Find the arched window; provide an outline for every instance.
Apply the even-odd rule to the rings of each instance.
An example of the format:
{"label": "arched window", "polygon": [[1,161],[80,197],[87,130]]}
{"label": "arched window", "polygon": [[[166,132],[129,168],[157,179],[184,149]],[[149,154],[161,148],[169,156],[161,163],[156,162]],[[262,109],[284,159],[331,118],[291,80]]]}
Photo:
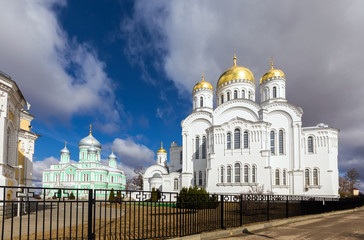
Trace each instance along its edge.
{"label": "arched window", "polygon": [[202,159],[205,159],[206,157],[206,138],[207,137],[203,136],[202,141]]}
{"label": "arched window", "polygon": [[275,133],[276,132],[272,131],[270,133],[270,138],[271,150],[271,154],[274,155],[275,153]]}
{"label": "arched window", "polygon": [[221,166],[220,171],[220,182],[223,183],[224,183],[224,170],[223,166]]}
{"label": "arched window", "polygon": [[224,102],[224,95],[221,95],[221,104],[225,103]]}
{"label": "arched window", "polygon": [[279,169],[276,169],[275,174],[275,185],[280,185],[280,173]]}
{"label": "arched window", "polygon": [[308,186],[310,185],[310,170],[309,169],[305,169],[305,185]]}
{"label": "arched window", "polygon": [[201,95],[200,100],[200,107],[203,107],[203,97]]}
{"label": "arched window", "polygon": [[248,91],[248,99],[251,99],[251,93],[252,92]]}
{"label": "arched window", "polygon": [[178,180],[176,177],[174,180],[174,190],[178,190]]}
{"label": "arched window", "polygon": [[275,87],[273,87],[273,98],[276,98],[277,96],[277,88]]}
{"label": "arched window", "polygon": [[237,99],[238,97],[238,93],[236,89],[234,92],[234,99]]}
{"label": "arched window", "polygon": [[231,133],[227,133],[227,149],[231,149]]}
{"label": "arched window", "polygon": [[318,186],[318,169],[315,168],[313,171],[313,185]]}
{"label": "arched window", "polygon": [[249,169],[248,165],[245,165],[244,168],[244,182],[247,183],[249,182]]}
{"label": "arched window", "polygon": [[253,165],[252,168],[252,183],[256,183],[256,171],[257,169],[255,165]]}
{"label": "arched window", "polygon": [[227,101],[231,100],[230,99],[230,92],[227,92]]}
{"label": "arched window", "polygon": [[194,186],[198,185],[197,184],[197,178],[195,170],[194,172]]}
{"label": "arched window", "polygon": [[196,149],[195,154],[195,158],[198,159],[199,159],[199,147],[200,143],[199,139],[200,141],[199,137],[196,137],[195,142],[195,147]]}
{"label": "arched window", "polygon": [[248,148],[248,147],[249,143],[248,145],[249,141],[248,131],[245,131],[244,134],[244,148]]}
{"label": "arched window", "polygon": [[287,185],[287,171],[285,170],[283,170],[283,174],[282,178],[283,182],[283,185]]}
{"label": "arched window", "polygon": [[231,166],[227,166],[227,182],[230,183],[231,183]]}
{"label": "arched window", "polygon": [[308,138],[308,152],[313,153],[314,152],[313,149],[313,137],[311,136],[309,137]]}
{"label": "arched window", "polygon": [[235,149],[239,149],[240,147],[240,129],[235,129],[234,132],[234,147]]}
{"label": "arched window", "polygon": [[202,186],[202,171],[199,171],[199,186]]}
{"label": "arched window", "polygon": [[284,138],[283,130],[280,130],[279,133],[279,154],[284,154],[284,144],[282,143],[284,143],[283,139],[284,141],[283,136]]}
{"label": "arched window", "polygon": [[242,90],[242,97],[244,100],[245,96],[245,90]]}
{"label": "arched window", "polygon": [[240,183],[241,182],[240,173],[241,172],[240,165],[239,163],[235,163],[234,167],[235,169],[235,181],[236,183]]}

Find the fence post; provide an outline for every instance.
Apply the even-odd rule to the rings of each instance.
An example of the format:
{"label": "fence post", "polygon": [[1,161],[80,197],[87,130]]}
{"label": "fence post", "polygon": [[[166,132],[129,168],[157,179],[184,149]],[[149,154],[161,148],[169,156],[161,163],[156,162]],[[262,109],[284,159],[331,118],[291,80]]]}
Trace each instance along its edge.
{"label": "fence post", "polygon": [[269,201],[270,195],[267,195],[267,220],[268,222],[270,218],[269,214],[269,210],[270,206],[269,205]]}
{"label": "fence post", "polygon": [[288,201],[289,196],[286,196],[286,218],[289,218],[289,212],[288,214],[289,208],[289,199]]}
{"label": "fence post", "polygon": [[220,195],[221,199],[220,198],[221,202],[221,229],[225,229],[224,224],[224,195]]}
{"label": "fence post", "polygon": [[93,189],[89,189],[88,207],[88,239],[95,239],[94,233],[92,231],[92,225],[93,221],[92,214],[92,208],[94,203],[93,194]]}
{"label": "fence post", "polygon": [[240,226],[244,225],[243,224],[243,196],[241,193],[240,198]]}

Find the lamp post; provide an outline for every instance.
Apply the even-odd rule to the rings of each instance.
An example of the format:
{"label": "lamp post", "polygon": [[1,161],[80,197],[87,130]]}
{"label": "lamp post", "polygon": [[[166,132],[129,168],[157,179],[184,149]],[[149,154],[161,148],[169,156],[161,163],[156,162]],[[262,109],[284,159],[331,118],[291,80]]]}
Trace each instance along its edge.
{"label": "lamp post", "polygon": [[[21,165],[17,165],[19,166],[15,166],[13,167],[18,169],[18,181],[19,191],[21,191],[20,187],[21,187],[20,181],[21,169],[24,167]],[[20,216],[21,208],[21,202],[20,204],[21,198],[18,198],[18,202],[19,200],[18,204],[17,215]]]}

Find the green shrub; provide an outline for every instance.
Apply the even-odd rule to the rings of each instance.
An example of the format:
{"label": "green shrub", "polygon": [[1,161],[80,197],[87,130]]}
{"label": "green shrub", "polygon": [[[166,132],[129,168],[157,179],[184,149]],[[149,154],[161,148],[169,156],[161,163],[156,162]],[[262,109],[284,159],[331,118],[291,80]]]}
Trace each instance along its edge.
{"label": "green shrub", "polygon": [[114,192],[113,188],[112,188],[109,195],[109,201],[111,202],[115,202],[116,200],[114,193]]}
{"label": "green shrub", "polygon": [[156,190],[155,188],[152,188],[151,198],[150,200],[151,202],[155,202],[159,201],[161,197],[161,193],[159,189]]}
{"label": "green shrub", "polygon": [[75,196],[73,192],[71,192],[69,196],[70,201],[71,200],[75,200]]}
{"label": "green shrub", "polygon": [[123,201],[120,189],[119,191],[117,191],[116,201],[119,203],[121,203],[122,199]]}
{"label": "green shrub", "polygon": [[188,188],[182,188],[177,198],[177,207],[181,208],[190,209],[208,209],[215,208],[219,205],[218,199],[216,195],[211,195],[203,188],[199,188],[196,186]]}

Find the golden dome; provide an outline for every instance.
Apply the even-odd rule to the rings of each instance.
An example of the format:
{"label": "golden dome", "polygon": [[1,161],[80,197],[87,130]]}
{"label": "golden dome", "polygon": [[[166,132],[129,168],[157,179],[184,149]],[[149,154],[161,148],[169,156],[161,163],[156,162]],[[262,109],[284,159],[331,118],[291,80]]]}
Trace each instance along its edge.
{"label": "golden dome", "polygon": [[167,152],[163,147],[163,142],[161,142],[161,148],[156,152],[159,153],[167,153]]}
{"label": "golden dome", "polygon": [[255,79],[253,73],[247,68],[241,66],[237,66],[236,59],[237,59],[235,55],[233,59],[234,61],[234,66],[224,72],[220,77],[217,84],[217,88],[221,87],[224,84],[232,80],[239,79],[245,79],[250,81],[255,84]]}
{"label": "golden dome", "polygon": [[282,70],[278,69],[274,69],[273,66],[273,56],[271,59],[271,69],[262,76],[260,80],[260,83],[262,83],[268,79],[274,77],[278,77],[285,78],[285,75]]}
{"label": "golden dome", "polygon": [[212,85],[208,82],[204,80],[204,74],[202,74],[202,78],[201,81],[196,84],[193,89],[193,93],[196,90],[206,88],[212,90],[213,90],[213,89]]}

